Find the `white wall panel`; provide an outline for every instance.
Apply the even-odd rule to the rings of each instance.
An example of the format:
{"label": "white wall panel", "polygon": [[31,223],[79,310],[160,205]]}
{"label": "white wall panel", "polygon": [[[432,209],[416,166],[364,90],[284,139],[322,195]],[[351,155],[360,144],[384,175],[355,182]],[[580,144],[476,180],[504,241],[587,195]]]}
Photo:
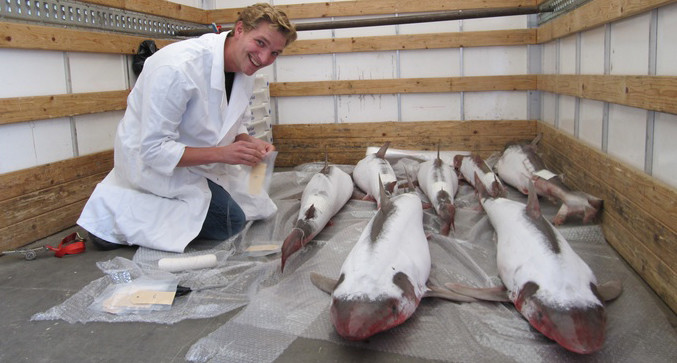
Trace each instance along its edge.
{"label": "white wall panel", "polygon": [[605,27],[603,26],[581,33],[581,61],[580,74],[604,74],[604,57]]}
{"label": "white wall panel", "polygon": [[657,58],[656,71],[657,75],[670,76],[677,76],[677,3],[674,4],[662,8],[658,10],[657,31]]}
{"label": "white wall panel", "polygon": [[560,95],[559,100],[559,119],[558,128],[561,130],[566,132],[571,135],[574,135],[575,121],[575,106],[576,98],[571,96]]}
{"label": "white wall panel", "polygon": [[601,150],[602,146],[603,128],[603,123],[604,103],[599,101],[580,99],[579,139],[580,139],[596,147]]}
{"label": "white wall panel", "polygon": [[542,60],[541,69],[543,74],[557,74],[557,61],[558,63],[557,53],[559,45],[559,41],[555,40],[542,45]]}
{"label": "white wall panel", "polygon": [[512,92],[466,92],[464,96],[464,104],[465,120],[523,120],[527,118],[527,92],[520,92],[514,91]]}
{"label": "white wall panel", "polygon": [[37,159],[33,141],[33,127],[32,123],[23,123],[0,125],[0,173],[9,172],[34,166],[37,164]]}
{"label": "white wall panel", "polygon": [[279,124],[308,124],[331,123],[335,123],[334,110],[334,96],[315,96],[313,97],[280,97],[276,98],[278,107],[277,119]]}
{"label": "white wall panel", "polygon": [[677,115],[662,113],[656,113],[655,124],[655,129],[653,157],[653,165],[652,170],[655,177],[677,188],[677,143],[674,142],[677,140]]}
{"label": "white wall panel", "polygon": [[460,31],[461,20],[455,20],[453,21],[429,22],[425,23],[403,24],[399,25],[399,34],[425,34],[434,33],[432,34],[451,32],[456,32]]}
{"label": "white wall panel", "polygon": [[611,35],[610,42],[611,44],[610,73],[620,75],[648,75],[650,22],[651,16],[647,13],[616,22],[611,25]]}
{"label": "white wall panel", "polygon": [[463,20],[462,25],[463,31],[483,31],[496,30],[519,29],[527,28],[527,22],[528,18],[527,15],[515,15],[517,16],[494,17],[490,18],[470,19]]}
{"label": "white wall panel", "polygon": [[[245,7],[253,4],[258,2],[267,3],[271,3],[271,1],[263,0],[257,1],[259,0],[213,0],[214,4],[214,9],[235,8]],[[275,4],[283,5],[283,0],[276,0]],[[314,2],[313,0],[305,1],[303,2]]]}
{"label": "white wall panel", "polygon": [[277,72],[277,82],[291,82],[314,81],[320,81],[331,80],[333,76],[333,59],[332,55],[301,55],[295,56],[280,57],[276,62]]}
{"label": "white wall panel", "polygon": [[[343,28],[335,29],[334,32],[336,38],[362,37],[369,36],[378,36],[395,35],[397,32],[397,25],[387,25],[385,26],[357,27],[355,28]],[[359,19],[364,17],[341,17],[340,20],[346,20]],[[380,16],[369,16],[366,18],[377,18]]]}
{"label": "white wall panel", "polygon": [[396,52],[372,52],[336,54],[337,80],[358,80],[381,79],[388,79],[397,78],[396,69]]}
{"label": "white wall panel", "polygon": [[460,49],[428,49],[426,50],[416,50],[400,51],[400,78],[455,77],[461,75],[460,68]]}
{"label": "white wall panel", "polygon": [[342,123],[363,122],[398,121],[398,108],[396,95],[382,94],[384,95],[351,95],[338,97],[338,120]]}
{"label": "white wall panel", "polygon": [[546,92],[542,92],[542,113],[541,120],[551,125],[554,125],[556,120],[557,115],[556,112],[558,100],[558,96],[555,94]]}
{"label": "white wall panel", "polygon": [[573,35],[561,39],[560,43],[559,58],[559,74],[576,74],[576,43],[577,35]]}
{"label": "white wall panel", "polygon": [[29,123],[33,130],[33,136],[35,148],[36,164],[44,164],[66,159],[73,157],[73,143],[71,133],[70,118],[59,118],[32,122]]}
{"label": "white wall panel", "polygon": [[2,65],[0,69],[0,98],[6,98],[63,94],[67,93],[66,79],[63,52],[32,50],[10,49],[0,49],[0,61]]}
{"label": "white wall panel", "polygon": [[401,94],[402,121],[436,121],[457,120],[461,120],[461,98],[460,93],[430,93],[426,94]]}
{"label": "white wall panel", "polygon": [[611,104],[609,110],[608,153],[617,157],[631,165],[643,171],[645,158],[646,127],[647,111],[642,109],[613,104]]}
{"label": "white wall panel", "polygon": [[520,75],[528,73],[527,66],[527,46],[512,46],[510,47],[484,47],[468,48],[464,49],[463,54],[464,76],[480,76],[503,75]]}
{"label": "white wall panel", "polygon": [[69,65],[72,89],[72,93],[95,92],[121,90],[126,89],[125,60],[125,56],[117,55],[94,53],[68,53]]}
{"label": "white wall panel", "polygon": [[124,111],[113,111],[102,113],[82,115],[74,117],[76,124],[78,146],[80,155],[85,155],[101,151],[108,150],[113,148],[117,125],[124,115]]}

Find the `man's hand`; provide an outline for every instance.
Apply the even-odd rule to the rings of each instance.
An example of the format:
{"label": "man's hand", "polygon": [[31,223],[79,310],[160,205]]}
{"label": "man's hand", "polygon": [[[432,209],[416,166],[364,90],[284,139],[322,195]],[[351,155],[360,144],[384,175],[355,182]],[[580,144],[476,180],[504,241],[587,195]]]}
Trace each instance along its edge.
{"label": "man's hand", "polygon": [[199,165],[214,163],[223,163],[236,165],[238,164],[250,166],[254,166],[260,162],[267,153],[276,150],[273,145],[264,141],[254,138],[246,134],[239,134],[236,138],[234,143],[225,146],[202,148],[186,147],[182,156],[177,166],[181,167]]}

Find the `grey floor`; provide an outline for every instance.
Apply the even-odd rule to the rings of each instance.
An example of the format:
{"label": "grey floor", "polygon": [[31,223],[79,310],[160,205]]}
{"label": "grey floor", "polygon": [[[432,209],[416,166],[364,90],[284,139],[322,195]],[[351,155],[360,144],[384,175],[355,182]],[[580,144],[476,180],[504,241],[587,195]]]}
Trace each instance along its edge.
{"label": "grey floor", "polygon": [[[32,316],[61,303],[95,279],[102,277],[103,273],[96,267],[96,262],[109,260],[116,256],[132,259],[135,248],[125,248],[113,251],[99,251],[88,243],[86,253],[55,258],[50,251],[40,252],[35,260],[27,261],[19,255],[5,255],[0,257],[0,362],[183,362],[190,347],[201,338],[214,331],[235,315],[239,310],[209,319],[185,320],[172,325],[148,323],[104,323],[70,324],[64,321],[30,321]],[[326,341],[299,338],[278,358],[277,362],[337,362],[358,361],[381,362],[423,362],[413,358],[332,344]],[[29,246],[57,245],[64,236],[81,229],[75,227],[39,241]]]}

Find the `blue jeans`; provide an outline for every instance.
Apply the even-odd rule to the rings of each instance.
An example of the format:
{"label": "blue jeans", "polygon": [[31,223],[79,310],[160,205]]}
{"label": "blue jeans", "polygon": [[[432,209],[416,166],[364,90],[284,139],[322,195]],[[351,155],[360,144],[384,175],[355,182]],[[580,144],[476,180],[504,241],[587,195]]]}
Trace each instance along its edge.
{"label": "blue jeans", "polygon": [[227,191],[212,181],[208,180],[208,185],[212,195],[207,215],[198,238],[216,240],[225,240],[241,231],[244,227],[246,223],[246,217],[239,205],[235,202]]}

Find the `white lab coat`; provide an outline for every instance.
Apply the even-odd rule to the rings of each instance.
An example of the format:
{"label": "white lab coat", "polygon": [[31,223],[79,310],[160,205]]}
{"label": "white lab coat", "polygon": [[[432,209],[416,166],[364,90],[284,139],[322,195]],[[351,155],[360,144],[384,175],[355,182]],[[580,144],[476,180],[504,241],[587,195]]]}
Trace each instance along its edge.
{"label": "white lab coat", "polygon": [[206,35],[166,46],[147,59],[142,72],[128,99],[126,112],[118,127],[115,143],[114,168],[96,188],[87,203],[77,223],[91,233],[110,242],[137,245],[166,251],[181,252],[198,234],[206,217],[211,195],[205,177],[220,183],[231,165],[214,164],[192,167],[176,167],[186,146],[205,147],[231,144],[238,133],[247,133],[242,121],[249,115],[248,106],[253,90],[254,78],[241,73],[236,73],[229,103],[225,95],[224,46],[227,33]]}

